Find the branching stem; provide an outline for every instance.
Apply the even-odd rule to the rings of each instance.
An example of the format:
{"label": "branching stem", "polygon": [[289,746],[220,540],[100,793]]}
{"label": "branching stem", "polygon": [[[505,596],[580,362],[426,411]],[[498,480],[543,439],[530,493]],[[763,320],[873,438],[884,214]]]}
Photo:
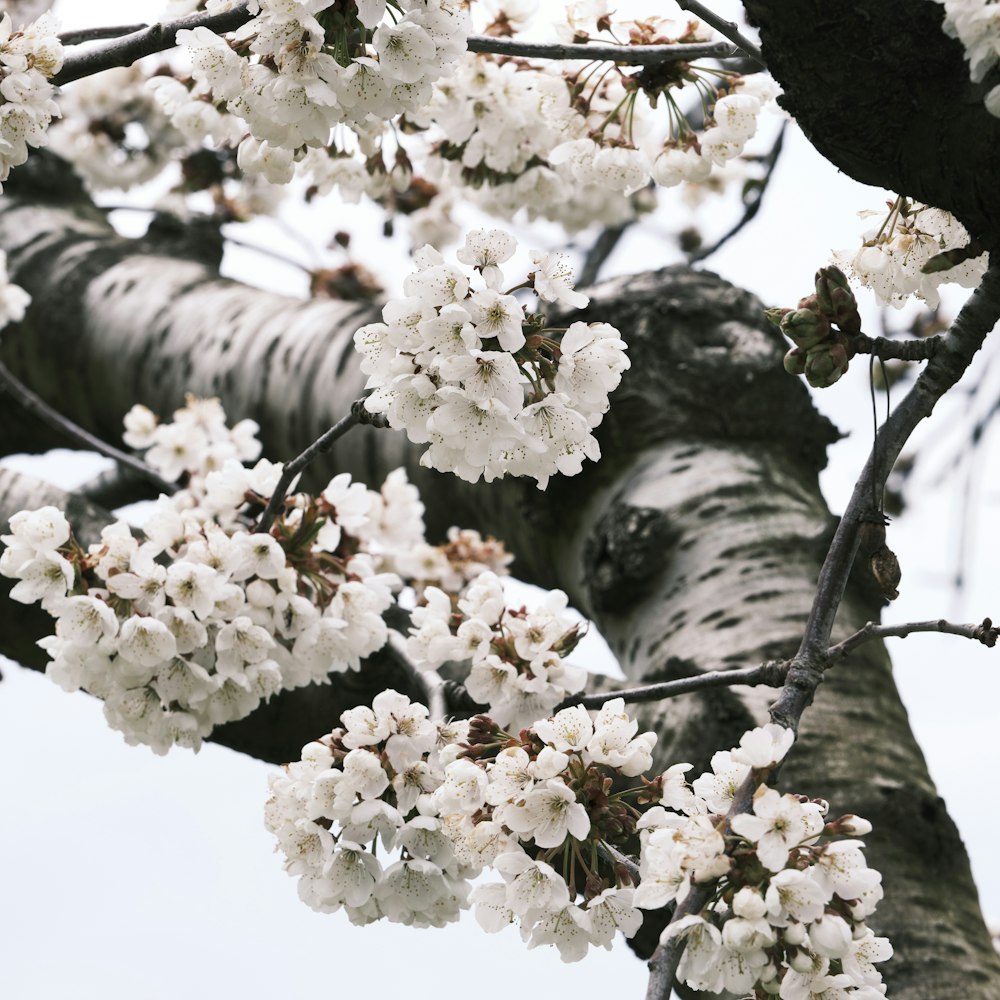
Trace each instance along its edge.
{"label": "branching stem", "polygon": [[933,632],[956,635],[975,640],[989,647],[995,647],[1000,630],[992,624],[991,619],[987,618],[980,624],[955,624],[942,619],[930,621],[903,623],[896,625],[880,625],[874,622],[869,622],[862,628],[846,639],[830,648],[827,654],[829,661],[848,656],[856,648],[869,641],[889,637],[899,637],[904,638],[915,632]]}
{"label": "branching stem", "polygon": [[329,451],[333,444],[355,426],[366,424],[383,428],[388,425],[382,415],[369,413],[364,406],[364,398],[353,402],[348,413],[290,462],[285,464],[280,478],[255,530],[258,534],[270,531],[276,517],[283,507],[288,489],[295,478],[313,461],[320,455]]}
{"label": "branching stem", "polygon": [[678,4],[682,9],[687,10],[713,28],[739,48],[749,58],[755,62],[762,68],[766,68],[766,64],[758,46],[740,32],[738,26],[733,22],[728,21],[716,14],[704,4],[695,0],[678,0]]}

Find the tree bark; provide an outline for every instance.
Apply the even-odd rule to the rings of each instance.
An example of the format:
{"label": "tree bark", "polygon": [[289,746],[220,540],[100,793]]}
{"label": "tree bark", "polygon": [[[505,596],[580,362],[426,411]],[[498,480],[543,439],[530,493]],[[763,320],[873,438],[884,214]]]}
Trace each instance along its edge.
{"label": "tree bark", "polygon": [[746,14],[760,30],[762,49],[769,68],[785,92],[779,102],[789,111],[819,152],[851,177],[953,212],[973,234],[995,248],[1000,228],[1000,120],[985,111],[983,96],[1000,81],[993,72],[982,84],[971,84],[962,43],[943,34],[944,8],[941,3],[923,0],[745,0]]}
{"label": "tree bark", "polygon": [[[646,681],[790,656],[797,646],[833,521],[818,492],[817,475],[836,431],[813,410],[804,386],[781,370],[783,345],[754,298],[707,273],[670,269],[599,285],[581,319],[613,321],[629,343],[632,365],[599,432],[604,461],[571,480],[556,479],[544,493],[518,481],[473,486],[421,469],[401,433],[353,430],[313,474],[314,484],[344,469],[375,486],[389,469],[405,463],[422,492],[432,534],[454,523],[491,531],[514,550],[518,577],[562,590],[600,626],[631,680]],[[21,379],[86,428],[117,441],[122,413],[138,400],[166,415],[190,393],[220,396],[230,417],[259,420],[267,456],[290,458],[345,413],[362,388],[350,338],[371,312],[345,303],[295,301],[222,280],[196,249],[170,242],[121,240],[86,202],[39,157],[39,182],[30,162],[13,176],[0,211],[0,246],[8,252],[12,276],[35,297],[25,323],[4,332],[0,357]],[[963,847],[928,774],[896,692],[884,648],[872,642],[835,667],[809,711],[781,781],[786,788],[830,799],[834,815],[854,811],[874,822],[868,857],[885,875],[886,899],[872,925],[892,938],[898,956],[884,969],[892,996],[907,1000],[996,1000],[1000,966],[984,927]],[[334,725],[339,711],[398,681],[386,664],[368,674],[335,676],[331,686],[291,693],[217,735],[223,742],[266,759],[294,755],[303,742]],[[642,722],[659,733],[658,766],[686,759],[703,769],[714,750],[733,745],[745,729],[766,719],[768,692],[721,690],[642,708]],[[876,590],[859,573],[841,609],[836,639],[845,637],[879,614]],[[54,434],[9,410],[0,424],[0,449],[49,448]],[[25,658],[41,623],[6,601],[0,649]],[[29,503],[22,478],[0,478],[0,506],[6,516]],[[78,503],[71,513],[83,529],[102,513]]]}

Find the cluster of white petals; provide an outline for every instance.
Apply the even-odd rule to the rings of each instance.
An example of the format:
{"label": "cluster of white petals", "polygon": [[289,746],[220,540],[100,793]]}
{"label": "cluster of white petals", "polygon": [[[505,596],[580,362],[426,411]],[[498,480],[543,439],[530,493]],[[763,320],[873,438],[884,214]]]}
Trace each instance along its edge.
{"label": "cluster of white petals", "polygon": [[422,605],[413,610],[407,653],[422,669],[432,669],[447,661],[471,661],[471,668],[464,686],[477,702],[488,707],[488,713],[499,725],[516,731],[547,715],[565,697],[582,689],[586,680],[586,670],[569,664],[566,659],[581,636],[578,624],[564,614],[568,600],[562,591],[551,592],[540,606],[532,611],[508,608],[500,580],[493,572],[483,572],[457,601],[433,585],[424,589]]}
{"label": "cluster of white petals", "polygon": [[195,83],[194,97],[209,96],[245,122],[250,133],[239,145],[239,164],[244,171],[261,173],[274,183],[285,183],[293,177],[296,154],[306,147],[327,147],[334,127],[343,123],[364,133],[379,123],[421,108],[431,99],[431,83],[448,70],[463,52],[468,31],[467,15],[460,5],[443,0],[406,0],[393,6],[388,18],[386,0],[367,0],[341,7],[326,0],[255,0],[249,6],[254,17],[234,33],[232,43],[203,27],[178,31],[177,41],[189,50]]}
{"label": "cluster of white petals", "polygon": [[827,803],[758,786],[751,813],[734,815],[726,835],[723,820],[739,787],[753,770],[767,770],[782,759],[793,741],[792,731],[771,724],[745,734],[739,747],[714,754],[709,771],[688,784],[683,776],[691,765],[674,765],[662,776],[662,804],[647,811],[637,825],[641,832],[640,883],[633,900],[638,908],[653,909],[684,900],[696,883],[717,883],[712,899],[702,910],[670,923],[660,940],[683,936],[686,945],[677,974],[692,989],[743,995],[756,990],[788,1000],[815,1000],[818,996],[845,1000],[880,1000],[886,990],[873,963],[885,961],[893,954],[888,939],[876,937],[865,922],[882,896],[881,875],[865,865],[861,841],[828,839],[863,835],[872,829],[866,821],[851,815],[827,822]]}
{"label": "cluster of white petals", "polygon": [[[988,252],[948,268],[925,274],[922,269],[931,258],[946,251],[962,249],[971,241],[963,225],[948,212],[916,203],[906,205],[906,214],[893,210],[891,221],[864,233],[861,249],[836,251],[832,256],[833,262],[874,292],[879,302],[898,308],[913,294],[933,308],[940,302],[939,285],[952,281],[966,288],[975,287],[980,282],[988,264]],[[864,217],[878,214],[873,212],[858,213]]]}
{"label": "cluster of white petals", "polygon": [[[639,928],[642,916],[632,904],[633,888],[619,886],[611,867],[597,852],[597,844],[621,840],[634,830],[634,811],[620,797],[606,794],[612,778],[633,777],[650,766],[654,734],[640,734],[619,701],[608,704],[593,719],[583,707],[568,709],[514,737],[483,715],[462,723],[432,724],[425,708],[390,690],[379,695],[372,705],[344,712],[341,728],[304,748],[302,759],[272,779],[265,823],[278,839],[288,873],[299,876],[299,895],[317,911],[345,910],[356,924],[382,918],[422,926],[446,924],[473,902],[478,922],[491,933],[516,922],[529,946],[555,945],[566,962],[581,959],[592,944],[609,947],[617,929],[630,936]],[[578,890],[564,878],[574,857],[589,865],[581,904],[575,902]],[[489,867],[503,880],[471,889],[470,880]],[[400,852],[387,860],[385,850]]]}
{"label": "cluster of white petals", "polygon": [[0,182],[7,180],[11,167],[24,163],[28,155],[28,147],[40,147],[47,143],[46,131],[52,119],[60,114],[54,99],[55,88],[48,80],[62,68],[63,48],[57,36],[56,20],[47,14],[25,27],[15,30],[10,13],[5,11],[0,18]]}
{"label": "cluster of white petals", "polygon": [[[945,6],[944,32],[950,36],[958,39],[965,48],[971,81],[981,83],[990,71],[1000,62],[1000,4],[994,0],[936,0]],[[995,86],[988,91],[984,99],[987,110],[995,116],[1000,116],[1000,86]]]}
{"label": "cluster of white petals", "polygon": [[[369,412],[385,414],[391,427],[405,430],[411,442],[428,444],[420,463],[474,482],[483,477],[487,482],[505,475],[532,476],[543,489],[552,474],[577,475],[585,459],[596,461],[601,453],[592,432],[608,409],[608,397],[629,365],[618,331],[605,323],[573,323],[563,332],[547,330],[510,292],[504,292],[501,266],[515,254],[516,242],[501,230],[470,231],[456,257],[465,269],[449,263],[429,245],[416,253],[417,270],[403,281],[404,298],[391,299],[382,310],[383,321],[362,327],[354,336],[371,393],[365,404]],[[540,300],[580,308],[588,299],[573,289],[572,273],[561,254],[535,255],[536,269],[527,280]]]}
{"label": "cluster of white petals", "polygon": [[[366,924],[381,918],[417,926],[442,926],[454,920],[468,904],[469,881],[480,869],[459,860],[434,806],[433,794],[444,782],[444,768],[457,756],[470,724],[429,722],[428,709],[389,689],[376,697],[371,708],[361,707],[342,713],[343,727],[303,748],[302,759],[270,779],[271,798],[265,809],[265,825],[278,839],[277,849],[285,856],[284,869],[298,878],[299,896],[312,908],[325,913],[343,909],[354,924]],[[391,860],[385,853],[399,851]]]}
{"label": "cluster of white petals", "polygon": [[391,474],[377,494],[341,473],[315,498],[302,493],[286,499],[285,509],[267,534],[254,531],[255,521],[278,481],[282,467],[262,459],[248,469],[260,449],[253,420],[228,428],[219,401],[190,399],[171,422],[160,422],[146,407],[136,406],[127,414],[125,440],[168,480],[181,480],[185,487],[172,496],[160,496],[140,539],[123,520],[109,526],[88,550],[75,543],[64,515],[52,507],[13,516],[0,563],[0,572],[18,580],[11,592],[16,601],[40,604],[55,620],[54,634],[40,641],[51,658],[46,672],[66,690],[84,689],[102,698],[109,723],[131,743],[144,743],[163,754],[174,744],[196,748],[216,725],[244,717],[278,690],[328,682],[332,673],[360,669],[361,660],[381,648],[389,637],[383,617],[404,580],[462,588],[489,566],[501,570],[508,559],[499,544],[470,532],[453,532],[447,544],[436,549],[424,542],[423,505],[401,469]]}

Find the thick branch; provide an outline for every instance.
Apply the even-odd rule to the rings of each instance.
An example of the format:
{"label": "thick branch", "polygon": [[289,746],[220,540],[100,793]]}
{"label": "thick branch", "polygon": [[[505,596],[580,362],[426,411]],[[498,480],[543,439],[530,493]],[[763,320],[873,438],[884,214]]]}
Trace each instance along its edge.
{"label": "thick branch", "polygon": [[908,338],[904,340],[896,340],[879,337],[872,338],[862,333],[852,336],[850,340],[851,347],[856,353],[873,355],[884,360],[891,359],[910,361],[921,361],[928,360],[936,355],[943,338],[939,335],[922,338]]}

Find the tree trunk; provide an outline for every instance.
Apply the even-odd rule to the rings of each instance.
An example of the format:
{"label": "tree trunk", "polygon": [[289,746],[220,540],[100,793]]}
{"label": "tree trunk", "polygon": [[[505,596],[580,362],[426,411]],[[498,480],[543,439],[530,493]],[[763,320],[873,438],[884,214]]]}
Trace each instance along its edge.
{"label": "tree trunk", "polygon": [[[394,431],[353,430],[313,475],[314,483],[345,469],[372,485],[401,463],[422,490],[432,533],[456,523],[489,531],[509,543],[520,578],[568,591],[573,603],[596,621],[632,680],[645,681],[789,656],[797,647],[833,521],[818,492],[817,475],[836,431],[813,410],[804,386],[781,370],[782,344],[753,297],[706,273],[672,269],[599,285],[581,319],[613,321],[629,343],[632,365],[599,432],[604,460],[573,479],[555,479],[544,493],[521,481],[474,486],[418,468],[416,452]],[[117,441],[123,413],[138,400],[166,415],[181,403],[185,392],[219,396],[232,420],[250,416],[260,422],[266,455],[290,458],[345,413],[364,383],[353,359],[351,334],[372,316],[351,304],[295,301],[221,279],[193,248],[151,236],[137,243],[118,239],[89,205],[40,157],[15,173],[0,210],[0,246],[8,252],[13,277],[35,300],[24,323],[4,333],[0,355],[12,370],[76,422]],[[873,820],[868,857],[885,875],[886,899],[872,923],[895,943],[896,957],[884,970],[891,994],[899,1000],[997,1000],[1000,966],[984,927],[963,847],[928,775],[896,692],[884,648],[872,642],[835,667],[804,718],[801,736],[782,775],[785,788],[830,799],[833,813],[854,812]],[[745,729],[766,719],[769,691],[727,689],[644,708],[642,721],[659,733],[658,765],[686,760],[704,768],[713,750],[733,745]],[[291,757],[303,742],[334,724],[341,708],[367,700],[388,681],[385,663],[379,670],[289,695],[217,734],[225,743],[270,760],[282,749]],[[42,449],[57,443],[52,433],[8,408],[0,432],[2,450]],[[859,573],[839,613],[838,638],[878,615],[877,592]],[[23,657],[41,625],[7,601],[0,648]],[[24,480],[6,475],[0,482],[0,504],[6,517],[28,502]],[[100,516],[77,506],[74,518]]]}

